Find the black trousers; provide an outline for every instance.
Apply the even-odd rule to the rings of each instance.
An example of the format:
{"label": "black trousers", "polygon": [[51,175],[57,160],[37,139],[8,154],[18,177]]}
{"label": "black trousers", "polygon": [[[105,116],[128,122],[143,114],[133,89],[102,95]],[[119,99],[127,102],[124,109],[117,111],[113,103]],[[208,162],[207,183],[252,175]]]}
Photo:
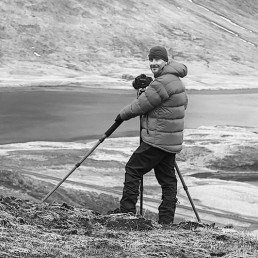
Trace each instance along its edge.
{"label": "black trousers", "polygon": [[169,224],[173,222],[177,199],[176,197],[177,193],[177,181],[175,173],[175,154],[167,152],[157,148],[151,146],[143,142],[142,142],[130,158],[125,168],[125,180],[124,184],[123,195],[120,201],[120,208],[122,212],[129,212],[136,213],[136,205],[139,194],[140,181],[144,175],[153,169],[158,182],[161,186],[162,190],[162,202],[159,207],[159,223]]}

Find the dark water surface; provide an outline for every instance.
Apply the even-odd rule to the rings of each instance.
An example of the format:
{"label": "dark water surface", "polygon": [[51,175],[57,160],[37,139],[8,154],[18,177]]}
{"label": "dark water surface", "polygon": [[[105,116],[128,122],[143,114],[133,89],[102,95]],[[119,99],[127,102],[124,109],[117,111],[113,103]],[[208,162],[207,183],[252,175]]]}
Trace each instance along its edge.
{"label": "dark water surface", "polygon": [[[85,138],[101,136],[113,123],[116,116],[122,107],[134,98],[134,94],[115,94],[83,92],[63,92],[55,91],[51,92],[47,91],[27,91],[23,92],[6,92],[0,93],[0,144],[7,143],[40,140],[62,141],[71,140],[75,138]],[[125,131],[129,131],[134,130],[136,134],[139,120],[121,125],[117,132],[121,133]]]}
{"label": "dark water surface", "polygon": [[[134,99],[136,95],[135,91],[115,91],[103,90],[87,92],[63,91],[35,91],[0,92],[0,144],[40,140],[61,141],[90,138],[98,138],[113,124],[114,120],[121,108],[128,104]],[[254,127],[258,127],[258,93],[250,94],[193,94],[189,93],[189,104],[186,116],[186,128],[195,128],[199,126],[228,125]],[[124,122],[112,136],[138,135],[139,131],[139,118],[135,118],[128,121]]]}

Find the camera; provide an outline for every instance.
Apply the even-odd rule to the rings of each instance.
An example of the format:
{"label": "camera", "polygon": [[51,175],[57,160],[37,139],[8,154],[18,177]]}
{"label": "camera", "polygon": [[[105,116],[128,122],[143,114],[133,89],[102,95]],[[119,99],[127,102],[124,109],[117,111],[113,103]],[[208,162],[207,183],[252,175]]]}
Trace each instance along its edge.
{"label": "camera", "polygon": [[141,89],[141,90],[146,88],[153,80],[151,77],[148,77],[144,74],[140,74],[142,75],[137,76],[132,83],[133,87],[137,90]]}

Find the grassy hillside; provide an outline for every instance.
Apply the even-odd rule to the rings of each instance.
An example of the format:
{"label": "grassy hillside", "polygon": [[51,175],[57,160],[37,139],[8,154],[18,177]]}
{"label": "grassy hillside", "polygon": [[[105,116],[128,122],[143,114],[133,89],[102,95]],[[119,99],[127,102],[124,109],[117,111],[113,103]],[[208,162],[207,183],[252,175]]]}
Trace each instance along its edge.
{"label": "grassy hillside", "polygon": [[3,210],[1,211],[1,236],[0,253],[1,257],[45,257],[50,258],[65,257],[70,258],[77,257],[101,257],[105,258],[112,257],[122,258],[157,257],[169,257],[180,258],[189,257],[193,258],[208,257],[245,257],[252,258],[257,257],[257,240],[241,233],[219,229],[208,225],[188,222],[181,223],[172,227],[161,228],[156,224],[151,221],[140,217],[136,217],[129,215],[100,215],[88,210],[75,208],[66,204],[61,204],[49,205],[39,204],[14,198],[0,197],[0,204]]}
{"label": "grassy hillside", "polygon": [[31,76],[50,78],[59,77],[71,78],[86,75],[101,75],[120,78],[123,73],[136,75],[140,72],[148,70],[147,54],[150,47],[157,44],[164,45],[168,50],[170,56],[187,64],[192,75],[201,76],[205,74],[252,75],[256,74],[258,63],[257,47],[258,23],[257,9],[258,5],[256,1],[242,1],[238,0],[224,1],[214,1],[190,0],[162,1],[132,0],[111,1],[71,0],[56,1],[52,0],[18,0],[12,1],[2,0],[0,4],[0,72],[7,85],[11,78],[19,78],[23,76],[24,82]]}
{"label": "grassy hillside", "polygon": [[138,257],[172,257],[176,258],[225,257],[244,257],[253,258],[258,256],[257,250],[258,246],[257,238],[252,237],[243,232],[235,231],[230,224],[224,229],[218,227],[214,224],[197,223],[192,221],[186,221],[170,226],[162,227],[152,220],[145,217],[122,214],[113,214],[107,215],[95,211],[99,209],[111,208],[116,199],[103,195],[98,196],[87,192],[60,190],[55,203],[41,203],[42,194],[49,190],[50,184],[34,179],[30,179],[9,171],[0,171],[1,178],[0,199],[0,257],[31,257],[35,258],[44,257],[50,258],[65,257],[96,257],[100,258],[115,257]]}

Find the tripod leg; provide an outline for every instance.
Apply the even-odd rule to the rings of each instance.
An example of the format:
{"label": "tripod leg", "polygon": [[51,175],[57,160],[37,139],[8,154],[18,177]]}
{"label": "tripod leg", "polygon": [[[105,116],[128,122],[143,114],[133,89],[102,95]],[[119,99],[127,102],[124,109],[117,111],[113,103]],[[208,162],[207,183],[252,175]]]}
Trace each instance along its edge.
{"label": "tripod leg", "polygon": [[[140,214],[142,217],[143,213],[143,176],[140,183]],[[140,116],[140,144],[142,141],[141,133],[142,129],[141,124],[141,120],[142,116]],[[138,94],[137,97],[139,97]]]}
{"label": "tripod leg", "polygon": [[182,183],[183,187],[186,192],[187,195],[192,207],[198,221],[199,222],[201,222],[201,220],[198,214],[194,204],[190,195],[188,191],[188,187],[187,187],[180,171],[178,166],[176,162],[175,163],[175,167],[179,177]]}
{"label": "tripod leg", "polygon": [[105,133],[99,140],[86,154],[73,168],[56,186],[42,199],[42,202],[46,201],[50,196],[51,195],[56,191],[65,180],[77,169],[87,158],[98,146],[101,143],[108,137],[119,127],[122,122],[123,121],[116,121]]}
{"label": "tripod leg", "polygon": [[143,215],[143,176],[140,183],[140,215]]}

